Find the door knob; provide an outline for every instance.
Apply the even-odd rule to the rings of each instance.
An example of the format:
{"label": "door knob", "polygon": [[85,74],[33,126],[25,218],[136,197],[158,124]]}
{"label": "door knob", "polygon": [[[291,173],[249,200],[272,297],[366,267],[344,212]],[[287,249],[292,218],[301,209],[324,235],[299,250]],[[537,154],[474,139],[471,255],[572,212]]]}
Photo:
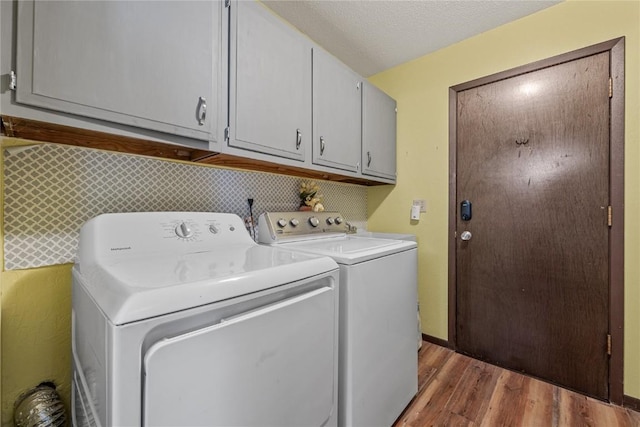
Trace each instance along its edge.
{"label": "door knob", "polygon": [[470,240],[472,237],[472,233],[468,231],[463,231],[461,234],[461,240],[466,241]]}

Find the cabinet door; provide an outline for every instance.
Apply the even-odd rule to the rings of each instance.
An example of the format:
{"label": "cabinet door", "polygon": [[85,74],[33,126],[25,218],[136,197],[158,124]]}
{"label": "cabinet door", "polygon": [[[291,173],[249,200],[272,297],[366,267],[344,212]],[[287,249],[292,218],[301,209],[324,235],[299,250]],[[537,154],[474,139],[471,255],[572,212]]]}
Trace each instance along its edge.
{"label": "cabinet door", "polygon": [[17,101],[54,110],[205,140],[216,135],[219,107],[221,25],[222,5],[217,1],[36,1],[18,1],[18,78]]}
{"label": "cabinet door", "polygon": [[230,111],[230,146],[302,161],[305,161],[305,149],[311,136],[311,45],[305,38],[259,3],[252,1],[239,1],[232,4],[231,44]]}
{"label": "cabinet door", "polygon": [[396,178],[396,101],[374,86],[366,82],[363,86],[363,111],[362,130],[363,134],[362,155],[362,174],[390,179],[395,182]]}
{"label": "cabinet door", "polygon": [[325,52],[319,49],[314,49],[313,60],[313,105],[314,125],[313,148],[313,163],[333,167],[355,172],[359,170],[361,147],[361,77]]}

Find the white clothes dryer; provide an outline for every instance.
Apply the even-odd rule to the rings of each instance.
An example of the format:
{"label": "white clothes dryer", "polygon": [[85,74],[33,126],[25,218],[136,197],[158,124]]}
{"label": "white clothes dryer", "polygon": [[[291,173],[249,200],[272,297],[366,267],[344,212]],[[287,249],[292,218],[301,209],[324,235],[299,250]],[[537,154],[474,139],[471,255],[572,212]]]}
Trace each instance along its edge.
{"label": "white clothes dryer", "polygon": [[391,426],[417,392],[416,310],[417,290],[417,243],[410,241],[355,237],[346,234],[343,217],[337,212],[267,212],[259,217],[259,242],[301,252],[332,257],[340,265],[340,282],[339,399],[338,422],[340,426]]}
{"label": "white clothes dryer", "polygon": [[237,215],[213,213],[165,212],[148,213],[104,214],[89,221],[81,228],[77,262],[73,269],[72,347],[73,351],[73,424],[77,426],[332,426],[337,425],[338,267],[332,259],[258,245],[249,236],[241,219]]}

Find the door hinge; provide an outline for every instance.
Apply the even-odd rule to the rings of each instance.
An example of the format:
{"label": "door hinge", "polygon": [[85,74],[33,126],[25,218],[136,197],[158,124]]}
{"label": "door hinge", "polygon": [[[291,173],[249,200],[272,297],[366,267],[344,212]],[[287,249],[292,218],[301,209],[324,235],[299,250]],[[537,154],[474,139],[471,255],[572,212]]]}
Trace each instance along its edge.
{"label": "door hinge", "polygon": [[612,225],[612,206],[608,206],[607,209],[607,224],[610,228]]}
{"label": "door hinge", "polygon": [[10,78],[9,89],[15,91],[17,88],[17,78],[16,73],[12,70],[10,73]]}
{"label": "door hinge", "polygon": [[612,98],[613,94],[613,82],[612,77],[609,77],[609,98]]}
{"label": "door hinge", "polygon": [[611,356],[609,355],[613,354],[611,353],[612,349],[612,342],[611,335],[609,334],[607,334],[607,355]]}
{"label": "door hinge", "polygon": [[225,0],[225,8],[231,7],[230,6],[230,4],[231,0]]}
{"label": "door hinge", "polygon": [[228,141],[230,137],[230,128],[228,127],[227,126],[224,130],[224,140],[226,140]]}

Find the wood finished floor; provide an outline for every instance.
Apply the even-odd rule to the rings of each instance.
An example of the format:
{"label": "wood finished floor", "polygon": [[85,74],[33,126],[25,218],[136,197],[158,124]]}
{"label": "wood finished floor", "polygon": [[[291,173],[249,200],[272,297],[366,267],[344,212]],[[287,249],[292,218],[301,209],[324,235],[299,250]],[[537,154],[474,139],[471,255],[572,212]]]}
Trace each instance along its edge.
{"label": "wood finished floor", "polygon": [[607,404],[536,379],[467,357],[440,346],[424,342],[419,354],[418,383],[418,394],[395,423],[394,427],[415,426],[524,426],[528,427],[547,426],[640,426],[640,413],[621,407]]}

